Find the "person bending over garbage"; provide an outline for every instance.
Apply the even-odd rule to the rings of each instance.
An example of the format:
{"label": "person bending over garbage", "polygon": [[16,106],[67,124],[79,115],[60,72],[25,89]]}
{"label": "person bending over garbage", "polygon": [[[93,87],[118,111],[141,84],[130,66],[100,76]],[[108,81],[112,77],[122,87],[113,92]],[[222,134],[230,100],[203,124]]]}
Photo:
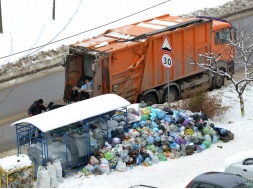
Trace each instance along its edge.
{"label": "person bending over garbage", "polygon": [[[32,105],[29,107],[28,112],[29,117],[37,115],[42,113],[42,110],[46,111],[46,107],[43,104],[43,99],[39,99],[39,100],[34,101]],[[41,138],[41,130],[38,129],[38,138]],[[35,134],[33,134],[33,137],[35,137]]]}

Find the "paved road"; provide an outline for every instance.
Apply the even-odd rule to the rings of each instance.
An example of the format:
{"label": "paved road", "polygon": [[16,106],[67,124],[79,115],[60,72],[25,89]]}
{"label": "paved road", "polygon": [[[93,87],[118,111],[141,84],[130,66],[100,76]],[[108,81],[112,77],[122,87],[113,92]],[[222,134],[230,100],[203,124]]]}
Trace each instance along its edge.
{"label": "paved road", "polygon": [[[31,76],[24,78],[18,79],[15,83],[20,83],[12,87],[4,86],[4,84],[1,84],[1,88],[7,87],[7,88],[0,90],[0,147],[0,151],[8,149],[16,145],[15,142],[15,128],[9,125],[14,122],[23,118],[27,117],[27,110],[32,102],[37,99],[43,98],[45,106],[51,101],[61,103],[63,103],[62,99],[64,86],[64,74],[63,69],[58,68],[53,72],[46,71],[42,73],[37,73]],[[31,80],[27,83],[26,80]]]}
{"label": "paved road", "polygon": [[[36,99],[43,98],[46,106],[50,101],[58,103],[63,103],[62,99],[64,87],[64,75],[63,68],[57,68],[50,71],[45,71],[41,73],[37,73],[32,76],[29,76],[25,78],[18,79],[16,84],[14,87],[10,87],[8,83],[7,85],[1,84],[0,87],[0,152],[2,151],[16,146],[15,141],[16,141],[15,128],[10,126],[10,124],[27,116],[27,110],[30,104]],[[247,15],[247,17],[242,19],[244,23],[250,23],[253,19],[253,13],[251,16]],[[241,19],[233,22],[237,26],[241,23]]]}

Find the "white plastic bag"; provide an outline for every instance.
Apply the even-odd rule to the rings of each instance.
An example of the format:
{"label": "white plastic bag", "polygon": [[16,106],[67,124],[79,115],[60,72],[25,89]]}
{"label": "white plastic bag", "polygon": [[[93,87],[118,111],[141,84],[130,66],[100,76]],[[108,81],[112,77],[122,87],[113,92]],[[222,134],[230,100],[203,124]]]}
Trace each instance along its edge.
{"label": "white plastic bag", "polygon": [[116,168],[115,166],[115,170],[121,172],[125,172],[127,170],[126,163],[120,160],[117,162]]}
{"label": "white plastic bag", "polygon": [[49,172],[45,167],[41,166],[38,167],[37,176],[37,188],[50,188],[50,177]]}
{"label": "white plastic bag", "polygon": [[109,175],[110,171],[109,164],[104,164],[102,162],[99,166],[99,170],[103,173],[108,173]]}
{"label": "white plastic bag", "polygon": [[54,165],[53,166],[50,162],[47,164],[47,168],[49,172],[50,178],[50,186],[51,188],[55,188],[58,187],[59,183],[56,176],[56,169]]}
{"label": "white plastic bag", "polygon": [[58,182],[61,183],[63,182],[62,173],[62,169],[61,162],[59,160],[55,160],[53,163],[54,166],[56,170],[56,177]]}
{"label": "white plastic bag", "polygon": [[94,169],[94,167],[90,164],[88,164],[84,167],[91,173],[93,173]]}

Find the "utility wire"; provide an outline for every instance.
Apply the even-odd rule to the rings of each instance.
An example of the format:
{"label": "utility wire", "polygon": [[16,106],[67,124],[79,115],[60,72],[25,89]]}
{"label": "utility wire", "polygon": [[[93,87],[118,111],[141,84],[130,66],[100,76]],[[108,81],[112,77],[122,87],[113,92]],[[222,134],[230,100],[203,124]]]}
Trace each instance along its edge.
{"label": "utility wire", "polygon": [[46,43],[46,44],[31,48],[27,49],[28,50],[19,51],[19,52],[4,56],[0,57],[0,59],[6,58],[11,56],[15,55],[28,51],[39,48],[44,47],[48,45],[62,41],[79,35],[85,33],[90,32],[88,31],[92,31],[99,28],[112,24],[119,21],[135,15],[145,11],[156,7],[166,3],[172,0],[167,0],[163,2],[147,8],[137,12],[121,18],[110,22],[96,27],[79,33],[75,34],[71,36],[60,39],[52,42]]}

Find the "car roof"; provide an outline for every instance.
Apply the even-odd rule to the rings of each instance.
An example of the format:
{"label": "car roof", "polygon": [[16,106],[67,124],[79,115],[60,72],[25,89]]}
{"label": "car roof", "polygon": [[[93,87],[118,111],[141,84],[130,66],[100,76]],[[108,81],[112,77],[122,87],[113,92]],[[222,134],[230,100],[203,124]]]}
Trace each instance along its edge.
{"label": "car roof", "polygon": [[196,182],[207,183],[222,187],[226,187],[231,188],[235,186],[245,182],[245,180],[240,176],[228,173],[222,172],[206,172],[208,173],[204,173],[194,178],[193,181]]}

